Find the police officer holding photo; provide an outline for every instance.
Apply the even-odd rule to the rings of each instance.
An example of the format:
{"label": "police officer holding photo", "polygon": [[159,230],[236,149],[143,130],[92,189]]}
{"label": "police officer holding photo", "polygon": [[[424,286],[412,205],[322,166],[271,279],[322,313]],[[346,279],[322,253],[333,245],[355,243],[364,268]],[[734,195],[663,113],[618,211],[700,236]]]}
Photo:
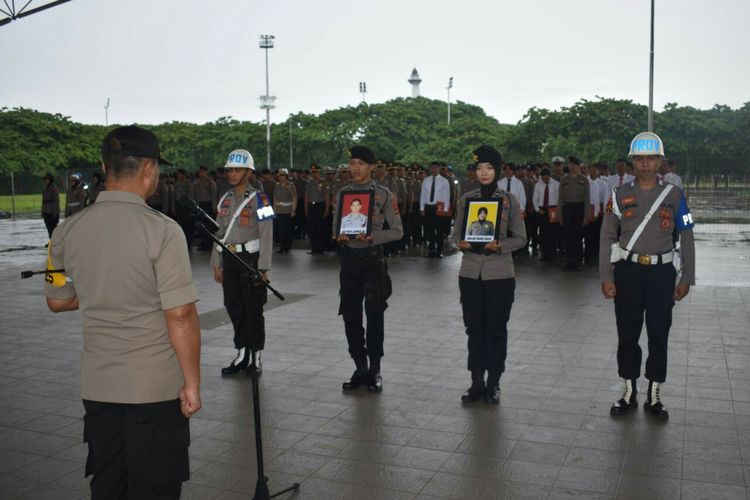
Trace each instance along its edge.
{"label": "police officer holding photo", "polygon": [[[655,133],[645,132],[636,136],[630,144],[630,157],[634,160],[635,180],[614,189],[612,196],[612,211],[605,215],[601,232],[599,266],[602,292],[607,299],[614,299],[618,338],[617,358],[619,375],[623,380],[623,395],[611,408],[611,415],[621,415],[637,408],[637,380],[640,375],[642,355],[639,340],[645,316],[648,346],[645,375],[649,382],[644,408],[649,414],[662,419],[668,418],[668,413],[661,399],[661,385],[666,381],[668,337],[671,325],[674,300],[681,301],[695,282],[695,253],[693,231],[693,220],[682,191],[657,178],[657,170],[664,156],[662,140]],[[681,257],[681,274],[676,284],[676,270],[675,259]],[[673,250],[676,241],[680,242],[679,254]]]}
{"label": "police officer holding photo", "polygon": [[[263,280],[268,281],[267,273],[270,269],[273,246],[273,210],[268,196],[250,186],[249,180],[254,167],[253,157],[247,150],[238,149],[231,152],[225,165],[232,189],[223,195],[217,206],[217,221],[219,228],[215,234],[233,252],[253,268],[260,272]],[[237,350],[236,358],[226,367],[221,370],[223,375],[235,374],[243,370],[260,372],[262,368],[260,355],[265,343],[265,322],[263,314],[263,307],[267,300],[267,289],[262,284],[252,281],[250,272],[230,256],[223,256],[221,247],[214,245],[210,259],[215,281],[222,284],[225,306],[234,328],[234,345]]]}
{"label": "police officer holding photo", "polygon": [[[348,191],[368,190],[373,196],[372,230],[369,236],[363,231],[353,238],[343,233],[337,239],[340,249],[340,313],[343,317],[349,353],[354,361],[356,368],[351,378],[342,385],[344,391],[355,390],[365,383],[369,392],[381,392],[383,387],[380,371],[380,361],[383,356],[384,328],[384,312],[388,305],[386,301],[391,293],[391,284],[383,251],[383,244],[398,240],[404,235],[396,199],[387,188],[371,179],[370,174],[376,161],[373,152],[366,146],[352,146],[348,152],[352,183],[341,189],[336,203]],[[367,319],[366,330],[363,324],[362,301]],[[333,235],[337,234],[336,221]],[[389,229],[383,229],[386,222]]]}
{"label": "police officer holding photo", "polygon": [[514,299],[515,283],[512,252],[524,246],[527,238],[519,204],[513,195],[501,189],[495,181],[501,176],[500,170],[503,163],[501,154],[491,146],[483,145],[473,151],[479,187],[464,194],[457,203],[457,223],[464,221],[466,198],[491,198],[500,200],[499,215],[499,238],[483,245],[480,249],[475,249],[471,243],[461,239],[459,231],[454,231],[455,242],[463,253],[459,275],[460,298],[468,342],[468,369],[471,374],[472,385],[461,397],[462,402],[472,402],[482,398],[489,404],[498,404],[500,394],[499,381],[504,370],[507,353],[507,325]]}
{"label": "police officer holding photo", "polygon": [[54,231],[50,244],[48,269],[65,269],[65,274],[49,274],[44,288],[48,306],[54,312],[80,310],[83,317],[83,351],[81,355],[81,393],[85,410],[83,434],[88,446],[85,474],[90,476],[91,499],[179,499],[182,482],[189,479],[188,447],[190,442],[188,418],[200,409],[200,328],[195,302],[199,299],[193,283],[189,257],[183,233],[176,222],[146,205],[145,200],[154,193],[159,177],[159,163],[164,163],[156,136],[139,126],[118,127],[105,136],[102,146],[102,160],[106,175],[106,190],[98,195],[96,203],[63,222]]}

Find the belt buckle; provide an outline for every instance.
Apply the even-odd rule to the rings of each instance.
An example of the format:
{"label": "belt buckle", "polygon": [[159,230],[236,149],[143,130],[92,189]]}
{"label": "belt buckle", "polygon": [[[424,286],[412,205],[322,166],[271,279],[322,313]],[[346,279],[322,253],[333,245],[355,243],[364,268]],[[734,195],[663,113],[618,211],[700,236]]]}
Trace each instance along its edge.
{"label": "belt buckle", "polygon": [[236,252],[236,245],[231,243],[227,244],[226,243],[227,248],[232,252]]}
{"label": "belt buckle", "polygon": [[642,265],[651,265],[652,260],[650,255],[645,255],[639,254],[638,257],[638,263]]}

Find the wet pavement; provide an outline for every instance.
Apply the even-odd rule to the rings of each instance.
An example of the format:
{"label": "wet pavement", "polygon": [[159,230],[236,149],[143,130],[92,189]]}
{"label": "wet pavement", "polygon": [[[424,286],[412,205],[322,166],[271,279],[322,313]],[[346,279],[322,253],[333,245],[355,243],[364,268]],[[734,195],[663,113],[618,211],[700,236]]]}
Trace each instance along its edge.
{"label": "wet pavement", "polygon": [[[671,415],[668,423],[655,422],[639,411],[621,420],[609,417],[609,405],[618,397],[613,306],[601,297],[595,268],[569,274],[529,257],[518,259],[516,301],[511,314],[507,372],[503,375],[500,406],[462,405],[458,398],[467,385],[466,349],[457,290],[458,255],[436,260],[404,255],[389,260],[395,290],[386,314],[386,356],[383,360],[384,392],[343,394],[340,385],[352,372],[338,307],[338,263],[334,256],[308,256],[303,249],[274,258],[273,283],[289,300],[270,299],[266,315],[268,337],[261,380],[265,465],[272,492],[299,480],[301,491],[281,497],[298,499],[567,498],[749,499],[750,492],[750,226],[703,225],[697,234],[698,284],[674,311],[668,378],[663,394]],[[82,322],[78,313],[48,313],[41,292],[41,277],[20,281],[20,270],[43,268],[46,234],[40,220],[0,221],[0,408],[0,498],[88,498],[78,380]],[[246,377],[222,378],[218,372],[232,357],[231,328],[223,311],[220,287],[212,281],[205,254],[192,254],[203,332],[203,408],[191,421],[191,479],[183,488],[183,498],[213,499],[251,498],[256,480],[250,383]]]}

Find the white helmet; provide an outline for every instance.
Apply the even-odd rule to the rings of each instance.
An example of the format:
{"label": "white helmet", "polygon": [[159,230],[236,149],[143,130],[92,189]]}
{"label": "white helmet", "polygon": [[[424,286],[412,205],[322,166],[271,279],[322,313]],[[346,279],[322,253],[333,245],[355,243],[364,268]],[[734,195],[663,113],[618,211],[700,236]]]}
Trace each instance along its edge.
{"label": "white helmet", "polygon": [[247,150],[241,149],[236,149],[231,152],[228,156],[227,161],[224,167],[227,168],[246,168],[254,171],[254,160],[251,154]]}
{"label": "white helmet", "polygon": [[662,141],[658,135],[652,132],[642,132],[635,136],[630,145],[629,156],[646,156],[650,155],[661,156],[665,156],[664,149]]}
{"label": "white helmet", "polygon": [[289,173],[288,169],[284,168],[280,168],[278,171],[278,175],[289,175]]}

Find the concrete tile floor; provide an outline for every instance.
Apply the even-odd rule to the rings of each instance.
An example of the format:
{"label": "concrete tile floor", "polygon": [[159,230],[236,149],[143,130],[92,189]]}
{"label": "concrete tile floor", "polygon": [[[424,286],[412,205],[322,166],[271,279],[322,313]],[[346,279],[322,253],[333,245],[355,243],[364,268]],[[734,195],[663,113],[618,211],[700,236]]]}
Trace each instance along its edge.
{"label": "concrete tile floor", "polygon": [[[386,356],[383,360],[384,392],[343,394],[340,385],[351,373],[341,319],[337,315],[337,259],[332,256],[307,256],[302,249],[275,258],[272,282],[291,299],[282,303],[271,297],[266,313],[268,337],[261,380],[265,465],[272,492],[299,480],[302,489],[288,499],[495,499],[716,498],[749,500],[750,488],[750,290],[735,286],[698,286],[674,311],[668,380],[663,393],[671,415],[667,424],[648,419],[641,410],[625,419],[609,418],[609,405],[618,397],[613,306],[601,298],[595,269],[570,274],[530,258],[518,259],[516,299],[510,321],[508,368],[502,379],[501,406],[461,405],[458,398],[467,385],[466,348],[457,290],[458,255],[434,261],[411,255],[389,259],[395,291],[386,314]],[[81,346],[80,317],[75,313],[53,315],[47,311],[40,293],[41,280],[17,280],[22,264],[9,264],[2,269],[0,328],[0,499],[88,498],[88,482],[83,476],[82,409],[78,392],[78,360]],[[193,260],[203,322],[203,409],[191,420],[191,480],[183,486],[183,499],[250,499],[256,481],[250,381],[246,377],[222,378],[218,372],[232,357],[231,328],[223,314],[221,290],[210,278],[206,255],[194,253]],[[711,269],[699,269],[699,279]]]}

